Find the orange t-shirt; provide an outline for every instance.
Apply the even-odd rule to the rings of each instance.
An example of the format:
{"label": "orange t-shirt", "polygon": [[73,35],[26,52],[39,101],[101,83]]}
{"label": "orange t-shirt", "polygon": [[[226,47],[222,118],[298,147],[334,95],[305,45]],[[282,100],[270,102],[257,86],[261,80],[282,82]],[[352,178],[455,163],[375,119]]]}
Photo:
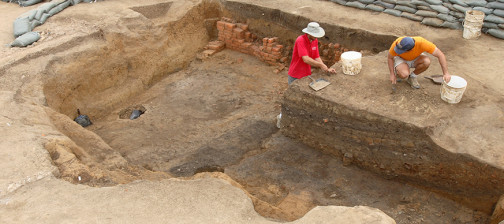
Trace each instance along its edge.
{"label": "orange t-shirt", "polygon": [[395,47],[398,41],[403,40],[401,39],[405,37],[400,37],[393,42],[389,50],[389,53],[393,56],[399,56],[405,60],[409,61],[413,60],[418,57],[421,53],[426,52],[432,54],[436,48],[436,45],[435,45],[431,42],[423,38],[424,37],[414,36],[416,37],[412,37],[415,41],[415,46],[411,50],[399,55],[394,51],[394,47]]}

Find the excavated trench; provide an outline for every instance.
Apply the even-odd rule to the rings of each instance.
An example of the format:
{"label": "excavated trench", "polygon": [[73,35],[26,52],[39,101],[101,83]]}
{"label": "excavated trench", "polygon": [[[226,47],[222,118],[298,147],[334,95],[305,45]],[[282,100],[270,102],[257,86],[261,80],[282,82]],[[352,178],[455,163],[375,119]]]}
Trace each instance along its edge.
{"label": "excavated trench", "polygon": [[[44,91],[49,107],[48,114],[57,128],[72,141],[51,140],[46,146],[63,179],[92,186],[108,186],[144,179],[152,180],[172,177],[189,178],[201,172],[221,172],[214,176],[230,179],[249,194],[260,214],[277,220],[295,220],[317,205],[368,206],[380,209],[400,223],[487,223],[497,192],[486,193],[471,191],[471,183],[495,175],[496,171],[490,171],[474,160],[463,160],[481,171],[478,178],[461,183],[455,177],[448,185],[438,184],[444,180],[419,175],[420,170],[456,170],[458,166],[440,167],[444,163],[432,162],[421,168],[402,154],[387,153],[380,156],[379,150],[362,141],[348,142],[344,150],[321,144],[319,138],[331,139],[330,144],[337,144],[356,135],[358,128],[366,126],[366,136],[386,132],[394,128],[403,129],[424,143],[425,148],[436,148],[429,157],[438,157],[456,162],[459,155],[453,155],[436,146],[425,133],[403,124],[350,111],[343,112],[345,119],[328,121],[326,126],[313,126],[313,121],[321,119],[334,112],[329,102],[325,110],[316,111],[324,102],[311,105],[306,102],[318,102],[316,97],[304,96],[296,90],[287,90],[286,72],[280,64],[270,65],[256,55],[227,49],[208,57],[200,55],[209,41],[219,38],[217,23],[223,16],[237,23],[247,24],[249,32],[257,36],[251,43],[261,46],[263,38],[278,37],[278,43],[285,46],[282,55],[289,55],[288,49],[310,19],[276,10],[242,3],[205,1],[192,9],[179,21],[163,22],[162,18],[170,9],[170,4],[137,7],[130,9],[139,13],[138,18],[125,18],[122,25],[128,27],[128,33],[102,30],[87,37],[99,43],[96,47],[54,60],[47,66]],[[323,23],[327,36],[319,41],[323,45],[339,43],[341,48],[362,51],[367,55],[384,51],[395,37]],[[73,121],[77,114],[77,109],[91,118],[93,125],[83,128]],[[461,200],[468,192],[484,199],[472,205]],[[283,110],[286,128],[281,131],[276,127],[276,115]],[[143,112],[137,119],[129,119],[134,109]],[[389,163],[371,163],[372,158],[393,161]],[[455,183],[465,185],[449,191]],[[314,136],[305,134],[308,129]],[[142,21],[154,21],[154,25]]]}

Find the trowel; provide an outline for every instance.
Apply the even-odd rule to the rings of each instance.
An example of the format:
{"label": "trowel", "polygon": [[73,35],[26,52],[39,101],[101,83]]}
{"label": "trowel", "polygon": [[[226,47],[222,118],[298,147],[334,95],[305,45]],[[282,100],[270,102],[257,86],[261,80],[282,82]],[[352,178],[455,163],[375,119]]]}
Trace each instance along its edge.
{"label": "trowel", "polygon": [[310,75],[311,76],[308,76],[312,81],[309,85],[312,89],[316,91],[320,90],[324,88],[330,84],[327,80],[320,78],[316,80]]}
{"label": "trowel", "polygon": [[435,84],[441,85],[443,82],[443,76],[441,75],[433,75],[431,76],[424,76],[424,78],[432,80]]}

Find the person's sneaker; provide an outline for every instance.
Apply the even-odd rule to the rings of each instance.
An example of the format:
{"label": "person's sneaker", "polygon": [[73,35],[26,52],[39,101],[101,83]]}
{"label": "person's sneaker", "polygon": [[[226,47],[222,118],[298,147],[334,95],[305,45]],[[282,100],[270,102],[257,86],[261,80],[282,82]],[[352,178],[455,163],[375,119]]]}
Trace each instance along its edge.
{"label": "person's sneaker", "polygon": [[407,80],[407,81],[411,86],[412,88],[419,89],[420,87],[420,85],[417,80],[417,77],[415,77],[409,76]]}

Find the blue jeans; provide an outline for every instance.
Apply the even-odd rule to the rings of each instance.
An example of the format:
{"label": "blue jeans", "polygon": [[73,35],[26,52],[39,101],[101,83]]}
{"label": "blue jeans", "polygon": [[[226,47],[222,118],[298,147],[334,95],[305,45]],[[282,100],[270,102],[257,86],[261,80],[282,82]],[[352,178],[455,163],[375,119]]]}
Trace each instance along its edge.
{"label": "blue jeans", "polygon": [[293,81],[297,80],[297,78],[291,77],[289,74],[288,76],[288,84],[290,85]]}

